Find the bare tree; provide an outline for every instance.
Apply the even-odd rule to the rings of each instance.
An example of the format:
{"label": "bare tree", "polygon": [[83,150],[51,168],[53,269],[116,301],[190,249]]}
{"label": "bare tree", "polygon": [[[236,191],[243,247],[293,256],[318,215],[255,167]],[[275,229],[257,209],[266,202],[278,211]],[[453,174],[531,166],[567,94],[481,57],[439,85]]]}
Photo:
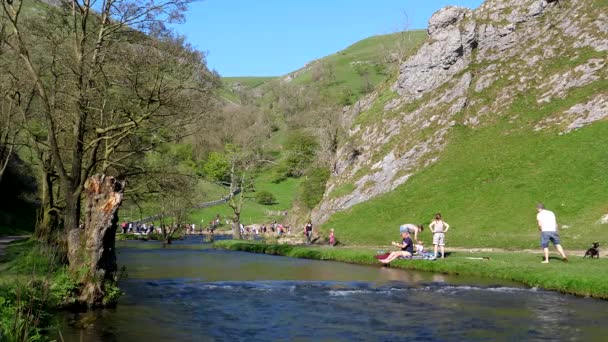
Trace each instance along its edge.
{"label": "bare tree", "polygon": [[[152,0],[144,2],[133,0],[104,0],[99,4],[89,0],[62,0],[60,9],[52,9],[47,23],[50,27],[31,36],[27,32],[37,29],[36,23],[22,16],[24,2],[20,0],[2,0],[1,5],[8,24],[6,43],[21,60],[22,71],[33,83],[39,108],[47,134],[43,143],[49,153],[42,158],[52,166],[52,173],[60,183],[63,206],[63,223],[67,236],[68,259],[72,270],[78,270],[88,257],[83,246],[84,232],[92,227],[80,227],[81,198],[88,178],[97,172],[113,174],[120,178],[132,177],[146,173],[135,163],[147,152],[166,142],[187,135],[187,131],[209,107],[214,76],[205,68],[203,55],[188,47],[181,38],[173,35],[165,27],[165,23],[182,19],[182,13],[189,0]],[[92,305],[99,304],[103,295],[103,287],[95,286],[100,289],[82,300]],[[101,281],[94,270],[90,270],[84,281]],[[103,225],[109,222],[89,221],[88,225]],[[47,51],[46,57],[40,58],[40,49]],[[110,280],[113,273],[107,272],[103,277]],[[106,238],[101,237],[95,241],[104,242]]]}
{"label": "bare tree", "polygon": [[381,44],[381,49],[384,62],[388,65],[393,65],[396,69],[403,63],[411,53],[414,43],[412,34],[410,30],[411,25],[409,16],[405,10],[402,10],[402,15],[403,19],[402,22],[398,28],[394,30],[393,34],[397,36],[395,42],[385,43]]}

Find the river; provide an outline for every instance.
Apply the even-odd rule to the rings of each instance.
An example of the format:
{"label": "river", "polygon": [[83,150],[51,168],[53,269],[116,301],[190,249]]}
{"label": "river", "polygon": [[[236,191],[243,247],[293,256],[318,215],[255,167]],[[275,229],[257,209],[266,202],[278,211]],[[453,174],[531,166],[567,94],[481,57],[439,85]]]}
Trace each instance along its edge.
{"label": "river", "polygon": [[340,340],[345,341],[474,341],[565,340],[600,341],[608,338],[608,302],[571,296],[521,286],[517,284],[480,279],[322,261],[294,259],[284,257],[216,250],[198,238],[189,238],[165,248],[157,242],[130,241],[118,242],[118,264],[126,267],[127,276],[119,282],[124,294],[116,308],[100,310],[91,313],[62,315],[61,337],[66,341],[276,341]]}

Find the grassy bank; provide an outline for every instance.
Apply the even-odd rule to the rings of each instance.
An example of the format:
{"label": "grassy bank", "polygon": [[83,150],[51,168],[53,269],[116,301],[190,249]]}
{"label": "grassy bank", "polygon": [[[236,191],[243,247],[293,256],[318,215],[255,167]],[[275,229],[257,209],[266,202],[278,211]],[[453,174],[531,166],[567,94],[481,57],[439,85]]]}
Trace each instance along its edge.
{"label": "grassy bank", "polygon": [[[447,259],[434,261],[422,260],[397,260],[391,263],[391,267],[404,269],[437,272],[447,274],[485,277],[519,282],[528,286],[558,291],[564,293],[582,296],[587,296],[604,299],[608,299],[608,276],[605,271],[608,266],[608,262],[604,259],[596,260],[589,260],[578,257],[571,258],[569,263],[564,263],[556,259],[552,259],[550,264],[541,264],[541,255],[518,252],[507,253],[489,252],[480,253],[452,252]],[[368,265],[376,265],[380,268],[380,263],[373,257],[377,251],[363,248],[340,248],[276,245],[239,241],[230,241],[226,240],[213,243],[216,248],[256,253],[260,253],[310,259],[329,260]],[[467,259],[472,257],[477,258],[484,256],[491,258],[487,260]]]}
{"label": "grassy bank", "polygon": [[47,339],[56,323],[53,314],[59,308],[70,304],[77,286],[68,273],[67,269],[53,250],[32,240],[22,240],[11,243],[0,258],[0,341],[35,341]]}

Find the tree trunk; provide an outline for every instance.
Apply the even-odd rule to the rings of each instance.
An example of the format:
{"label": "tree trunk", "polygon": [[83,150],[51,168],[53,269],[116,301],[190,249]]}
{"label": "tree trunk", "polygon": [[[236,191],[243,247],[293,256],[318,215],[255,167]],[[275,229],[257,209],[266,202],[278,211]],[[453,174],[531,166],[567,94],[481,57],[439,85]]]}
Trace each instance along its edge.
{"label": "tree trunk", "polygon": [[117,269],[114,242],[118,219],[118,209],[121,205],[124,193],[124,182],[118,181],[113,177],[102,175],[95,175],[86,180],[84,191],[86,204],[85,213],[84,229],[73,229],[69,232],[70,254],[70,268],[74,271],[81,272],[81,290],[79,298],[80,302],[89,306],[100,306],[104,304],[105,287],[108,281],[114,282]]}
{"label": "tree trunk", "polygon": [[80,226],[80,196],[75,195],[73,191],[70,190],[71,187],[66,185],[64,190],[66,206],[64,212],[64,230],[67,235],[68,260],[72,270],[76,270],[82,265],[84,261],[83,259],[84,255],[82,252],[84,246],[82,242],[83,231],[83,227]]}
{"label": "tree trunk", "polygon": [[233,239],[236,240],[241,240],[242,238],[240,227],[241,222],[240,221],[240,214],[239,212],[235,212],[233,228]]}
{"label": "tree trunk", "polygon": [[59,234],[61,223],[60,213],[59,209],[55,207],[55,203],[53,193],[53,183],[51,174],[43,170],[42,179],[42,188],[41,203],[37,218],[36,229],[34,235],[37,240],[48,244],[55,245],[64,240]]}

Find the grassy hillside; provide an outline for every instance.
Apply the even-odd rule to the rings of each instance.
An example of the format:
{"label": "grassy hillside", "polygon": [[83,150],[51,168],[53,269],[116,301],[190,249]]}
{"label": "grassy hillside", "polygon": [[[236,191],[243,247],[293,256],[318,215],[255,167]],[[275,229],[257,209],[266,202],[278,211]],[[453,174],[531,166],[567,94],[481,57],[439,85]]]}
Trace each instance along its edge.
{"label": "grassy hillside", "polygon": [[[542,105],[537,104],[533,96],[522,96],[516,99],[506,114],[496,120],[495,124],[478,130],[459,125],[452,130],[448,146],[439,156],[439,161],[415,175],[405,184],[391,192],[336,214],[324,225],[324,229],[335,228],[337,236],[346,243],[369,245],[385,244],[397,238],[398,226],[407,222],[428,224],[436,212],[441,212],[451,227],[447,237],[448,246],[490,246],[508,248],[534,248],[539,245],[535,217],[535,203],[540,201],[556,213],[566,248],[585,248],[593,241],[608,241],[608,229],[599,223],[601,217],[608,213],[608,203],[605,195],[608,191],[608,121],[598,122],[567,134],[558,134],[557,130],[534,132],[532,128],[533,123],[551,113],[561,111],[595,94],[608,91],[608,84],[604,79],[572,92],[565,99]],[[431,234],[428,230],[421,235],[428,245],[431,241]]]}
{"label": "grassy hillside", "polygon": [[355,102],[361,94],[367,92],[366,83],[368,79],[372,88],[391,77],[396,73],[394,60],[399,49],[402,56],[412,55],[427,38],[427,33],[423,30],[416,31],[400,32],[390,34],[373,36],[360,41],[336,53],[315,61],[303,68],[293,73],[294,77],[292,83],[306,85],[316,82],[319,73],[328,72],[320,69],[331,68],[334,77],[323,84],[324,89],[334,97],[342,97],[346,93],[350,94],[349,102]]}
{"label": "grassy hillside", "polygon": [[223,86],[220,91],[220,96],[224,99],[234,103],[240,103],[240,92],[250,92],[254,91],[259,88],[265,83],[276,78],[277,77],[255,77],[222,77],[222,82]]}
{"label": "grassy hillside", "polygon": [[[276,198],[276,203],[272,205],[263,205],[256,202],[253,197],[254,193],[245,194],[247,199],[244,205],[241,217],[242,222],[246,225],[254,223],[268,223],[275,219],[280,222],[284,221],[285,217],[278,215],[272,212],[289,210],[293,206],[294,195],[300,180],[294,179],[288,179],[278,184],[270,182],[270,174],[265,174],[257,178],[255,185],[256,191],[261,191],[263,190],[271,192]],[[226,204],[218,206],[196,210],[190,216],[191,221],[197,224],[206,224],[218,214],[223,218],[228,218],[233,216],[233,210]]]}

